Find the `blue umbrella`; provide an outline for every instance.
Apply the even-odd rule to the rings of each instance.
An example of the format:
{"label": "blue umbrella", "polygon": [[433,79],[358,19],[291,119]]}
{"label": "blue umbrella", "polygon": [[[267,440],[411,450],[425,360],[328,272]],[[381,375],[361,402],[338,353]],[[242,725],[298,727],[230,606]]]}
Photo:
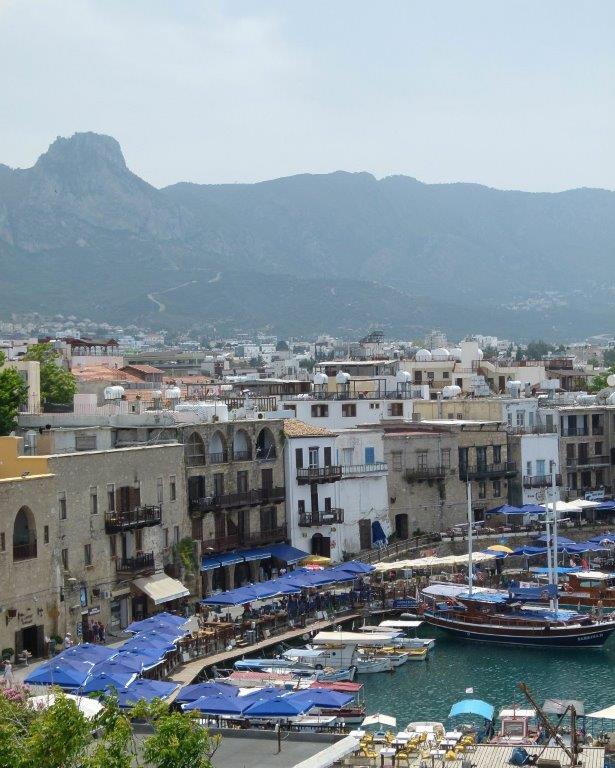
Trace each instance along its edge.
{"label": "blue umbrella", "polygon": [[303,714],[314,707],[311,699],[295,700],[289,695],[283,695],[263,700],[251,705],[245,710],[245,714],[250,717],[291,717]]}
{"label": "blue umbrella", "polygon": [[186,626],[187,620],[170,614],[163,613],[140,621],[133,622],[126,627],[126,631],[136,633],[152,629],[159,629],[165,627],[174,630],[178,630]]}
{"label": "blue umbrella", "polygon": [[83,643],[70,648],[63,651],[55,657],[57,659],[65,659],[71,661],[75,661],[88,662],[94,664],[111,658],[117,654],[117,649],[113,649],[103,646],[87,643]]}
{"label": "blue umbrella", "polygon": [[125,642],[118,650],[125,651],[136,651],[143,654],[161,657],[167,652],[175,650],[175,645],[173,642],[158,640],[152,640],[143,636],[138,635],[133,638]]}
{"label": "blue umbrella", "polygon": [[164,699],[169,697],[179,686],[179,684],[161,681],[156,681],[145,679],[137,679],[131,683],[124,689],[118,691],[118,702],[121,707],[129,707],[142,700],[150,702],[157,698]]}
{"label": "blue umbrella", "polygon": [[151,629],[145,630],[134,635],[131,639],[144,640],[151,643],[156,643],[161,645],[166,644],[173,644],[179,639],[185,635],[184,631],[168,626],[162,629]]}
{"label": "blue umbrella", "polygon": [[[533,541],[543,544],[552,544],[552,537],[547,537],[546,532],[533,539]],[[568,538],[562,536],[558,536],[558,545],[562,545],[575,544],[575,542]]]}
{"label": "blue umbrella", "polygon": [[211,695],[207,696],[202,696],[195,700],[187,704],[182,708],[185,710],[197,710],[208,714],[217,715],[242,715],[247,705],[245,701],[241,701],[243,697],[229,698],[222,695]]}
{"label": "blue umbrella", "polygon": [[31,685],[55,685],[64,688],[72,689],[77,688],[83,684],[91,672],[92,665],[87,663],[76,661],[68,661],[63,659],[55,660],[45,663],[35,669],[26,677],[24,682]]}
{"label": "blue umbrella", "polygon": [[369,564],[363,563],[359,561],[353,560],[355,561],[349,561],[336,566],[331,570],[340,570],[345,571],[356,574],[366,574],[370,573],[374,570],[374,566]]}
{"label": "blue umbrella", "polygon": [[126,688],[136,677],[135,673],[131,671],[120,672],[116,671],[108,673],[100,672],[94,674],[89,677],[83,686],[79,688],[80,693],[85,694],[96,692],[107,691],[112,689],[119,690]]}
{"label": "blue umbrella", "polygon": [[337,709],[342,707],[352,701],[353,696],[348,694],[326,689],[311,688],[294,693],[288,697],[295,701],[301,701],[308,700],[312,702],[312,706],[324,708]]}
{"label": "blue umbrella", "polygon": [[221,695],[230,698],[234,698],[238,696],[239,692],[239,688],[235,686],[221,683],[211,682],[191,685],[183,687],[175,700],[179,703],[193,702],[202,697],[218,696]]}
{"label": "blue umbrella", "polygon": [[136,672],[141,673],[141,672],[155,667],[162,663],[164,656],[139,653],[138,651],[127,650],[121,649],[115,658],[120,663],[132,669]]}

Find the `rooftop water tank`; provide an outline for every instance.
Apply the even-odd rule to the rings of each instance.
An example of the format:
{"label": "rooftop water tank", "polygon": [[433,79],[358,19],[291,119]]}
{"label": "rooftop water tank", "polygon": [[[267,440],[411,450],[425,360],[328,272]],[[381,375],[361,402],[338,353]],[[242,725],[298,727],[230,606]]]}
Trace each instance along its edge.
{"label": "rooftop water tank", "polygon": [[322,386],[328,384],[328,378],[326,374],[321,372],[313,374],[313,382],[315,386]]}
{"label": "rooftop water tank", "polygon": [[181,389],[178,387],[172,387],[164,391],[164,395],[166,399],[175,400],[179,400],[181,396]]}
{"label": "rooftop water tank", "polygon": [[117,400],[121,399],[124,395],[125,391],[123,387],[119,385],[109,386],[104,389],[104,396],[105,400]]}
{"label": "rooftop water tank", "polygon": [[523,385],[521,381],[515,380],[511,380],[506,383],[506,390],[510,396],[516,398],[520,397],[521,390]]}
{"label": "rooftop water tank", "polygon": [[420,349],[416,352],[415,359],[418,362],[430,362],[432,359],[432,355],[430,351],[426,349]]}
{"label": "rooftop water tank", "polygon": [[443,361],[448,360],[449,356],[449,350],[445,348],[437,348],[431,351],[431,357],[433,361]]}
{"label": "rooftop water tank", "polygon": [[412,376],[410,372],[402,369],[396,373],[396,381],[403,384],[408,383],[412,381]]}
{"label": "rooftop water tank", "polygon": [[448,385],[442,388],[442,397],[445,399],[449,399],[454,398],[460,395],[462,390],[459,386],[455,385]]}
{"label": "rooftop water tank", "polygon": [[457,347],[450,350],[449,349],[450,355],[450,356],[454,358],[457,361],[461,361],[462,353],[461,349]]}
{"label": "rooftop water tank", "polygon": [[584,405],[592,405],[597,403],[597,396],[589,394],[583,393],[578,395],[576,399],[577,403]]}
{"label": "rooftop water tank", "polygon": [[351,378],[349,373],[340,370],[336,376],[336,383],[339,385],[347,385]]}

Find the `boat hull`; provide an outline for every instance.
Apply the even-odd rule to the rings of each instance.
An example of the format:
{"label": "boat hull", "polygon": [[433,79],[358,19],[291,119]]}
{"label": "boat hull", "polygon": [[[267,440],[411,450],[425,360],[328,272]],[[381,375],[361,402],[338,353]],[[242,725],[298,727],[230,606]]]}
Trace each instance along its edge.
{"label": "boat hull", "polygon": [[492,626],[473,625],[468,622],[459,622],[426,613],[422,618],[429,624],[440,628],[459,638],[467,640],[506,645],[514,645],[540,647],[591,648],[601,648],[615,629],[614,625],[577,628],[553,628],[549,630],[542,628],[526,629]]}

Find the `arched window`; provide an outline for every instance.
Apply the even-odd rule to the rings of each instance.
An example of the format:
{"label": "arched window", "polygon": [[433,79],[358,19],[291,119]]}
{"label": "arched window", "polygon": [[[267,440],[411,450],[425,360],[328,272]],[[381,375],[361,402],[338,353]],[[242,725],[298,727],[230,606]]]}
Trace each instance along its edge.
{"label": "arched window", "polygon": [[19,509],[15,519],[13,531],[13,560],[20,560],[37,557],[36,525],[32,511],[26,506]]}
{"label": "arched window", "polygon": [[224,436],[220,431],[216,431],[211,437],[209,443],[208,458],[210,464],[217,464],[225,462],[228,460],[226,445],[226,440]]}
{"label": "arched window", "polygon": [[190,434],[190,435],[185,445],[185,457],[187,466],[196,466],[205,464],[205,449],[203,439],[197,431]]}
{"label": "arched window", "polygon": [[256,458],[261,461],[268,460],[274,460],[276,457],[276,446],[274,436],[269,428],[265,427],[258,434],[256,450]]}
{"label": "arched window", "polygon": [[247,432],[241,428],[235,431],[233,438],[233,459],[236,461],[250,460],[252,457],[251,441]]}

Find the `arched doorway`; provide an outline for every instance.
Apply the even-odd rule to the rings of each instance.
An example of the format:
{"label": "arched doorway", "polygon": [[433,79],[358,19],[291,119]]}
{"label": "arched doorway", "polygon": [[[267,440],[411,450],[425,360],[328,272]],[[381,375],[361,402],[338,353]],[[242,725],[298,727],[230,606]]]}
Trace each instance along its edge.
{"label": "arched doorway", "polygon": [[396,537],[400,540],[408,540],[408,515],[405,513],[400,513],[395,515],[395,531]]}
{"label": "arched doorway", "polygon": [[331,547],[330,537],[325,537],[320,533],[316,533],[312,536],[311,543],[311,554],[326,557],[330,557]]}
{"label": "arched doorway", "polygon": [[24,506],[19,509],[14,522],[13,531],[13,560],[21,560],[33,558],[37,557],[37,550],[36,527],[34,516],[29,507]]}
{"label": "arched doorway", "polygon": [[233,438],[233,459],[237,461],[251,460],[252,456],[252,447],[250,438],[247,432],[243,429],[239,429],[235,431]]}
{"label": "arched doorway", "polygon": [[219,464],[227,461],[228,457],[227,455],[226,440],[224,436],[220,431],[216,431],[210,438],[208,452],[208,459],[210,464]]}
{"label": "arched doorway", "polygon": [[274,435],[269,428],[265,427],[258,433],[256,448],[256,456],[257,460],[274,460],[276,457],[276,447]]}
{"label": "arched doorway", "polygon": [[198,432],[193,432],[190,435],[185,445],[185,458],[187,466],[197,466],[205,464],[205,446],[202,438]]}

